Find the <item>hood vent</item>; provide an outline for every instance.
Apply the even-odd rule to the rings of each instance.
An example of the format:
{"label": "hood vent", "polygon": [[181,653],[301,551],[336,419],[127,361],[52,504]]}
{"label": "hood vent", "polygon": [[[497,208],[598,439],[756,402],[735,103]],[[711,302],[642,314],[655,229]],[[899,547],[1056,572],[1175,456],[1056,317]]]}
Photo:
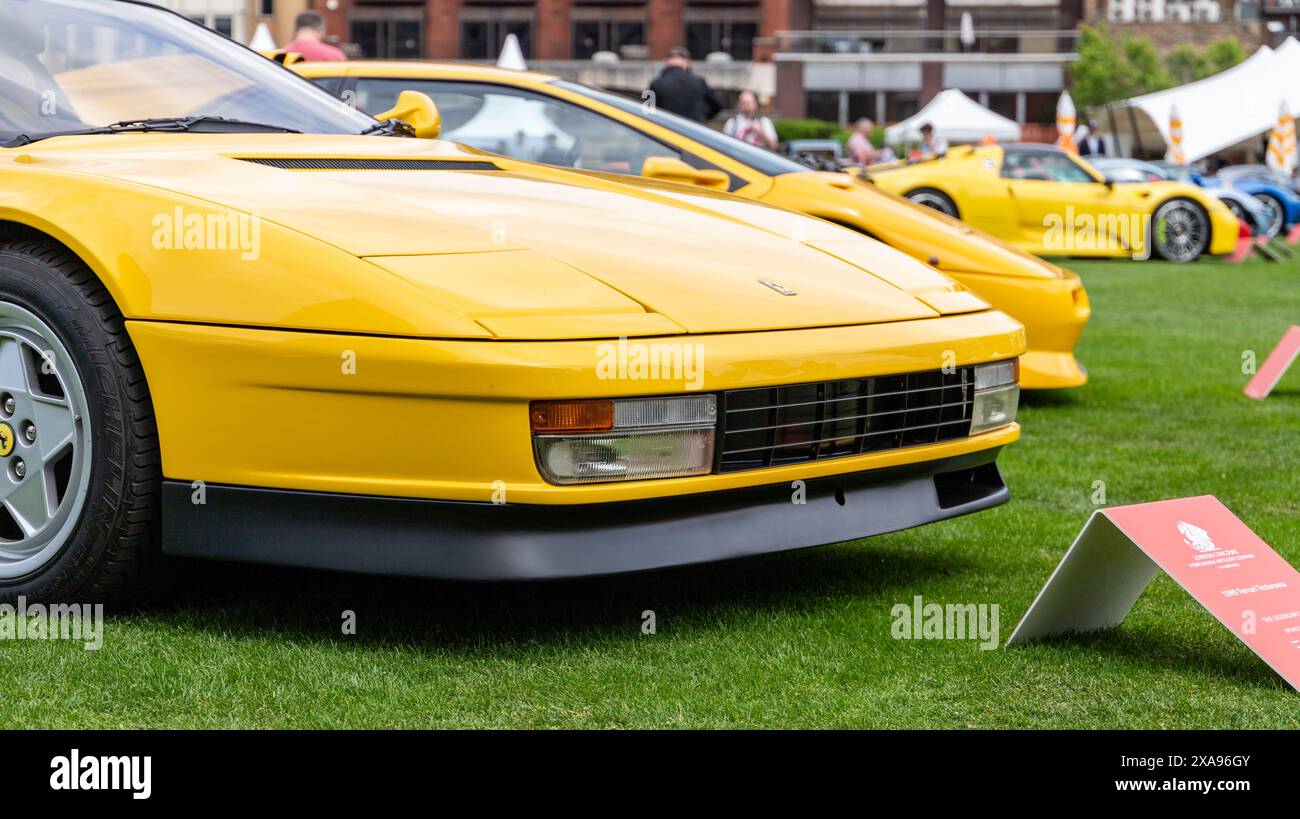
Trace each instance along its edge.
{"label": "hood vent", "polygon": [[243,161],[289,170],[450,170],[473,171],[494,171],[499,169],[494,163],[482,161],[387,159],[319,158],[237,157]]}

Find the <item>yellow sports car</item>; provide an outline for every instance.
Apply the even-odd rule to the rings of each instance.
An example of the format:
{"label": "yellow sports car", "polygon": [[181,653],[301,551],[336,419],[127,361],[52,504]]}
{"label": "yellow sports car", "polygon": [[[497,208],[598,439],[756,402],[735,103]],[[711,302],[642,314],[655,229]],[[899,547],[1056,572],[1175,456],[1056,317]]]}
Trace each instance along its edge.
{"label": "yellow sports car", "polygon": [[593,171],[632,175],[731,191],[737,195],[823,218],[876,238],[942,270],[1024,324],[1030,347],[1021,363],[1022,387],[1027,389],[1076,387],[1086,382],[1086,374],[1073,353],[1091,310],[1079,277],[958,222],[881,191],[847,174],[821,173],[698,124],[621,97],[538,73],[513,71],[472,64],[357,61],[292,64],[292,68],[365,111],[375,113],[391,108],[402,89],[418,90],[432,97],[442,114],[444,137],[507,156]]}
{"label": "yellow sports car", "polygon": [[378,122],[242,46],[152,4],[95,0],[0,0],[0,344],[0,596],[74,600],[121,591],[159,542],[164,553],[361,571],[466,578],[535,578],[622,572],[843,541],[981,510],[1008,499],[994,459],[1014,439],[1023,327],[950,280],[899,252],[835,225],[709,191],[661,185],[671,193],[408,136],[437,132],[432,103],[409,93]]}
{"label": "yellow sports car", "polygon": [[1239,222],[1226,205],[1213,194],[1197,186],[1173,181],[1115,184],[1078,157],[1052,145],[1012,144],[997,146],[958,146],[941,158],[906,165],[878,166],[868,169],[870,179],[881,188],[967,222],[1037,255],[1058,256],[1147,258],[1152,254],[1175,263],[1193,261],[1204,253],[1217,255],[1232,252],[1238,238]]}

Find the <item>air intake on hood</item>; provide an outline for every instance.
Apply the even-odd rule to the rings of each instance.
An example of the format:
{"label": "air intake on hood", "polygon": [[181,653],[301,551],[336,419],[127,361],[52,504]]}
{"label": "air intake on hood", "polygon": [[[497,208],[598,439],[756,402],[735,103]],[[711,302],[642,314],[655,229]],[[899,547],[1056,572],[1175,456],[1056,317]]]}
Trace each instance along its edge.
{"label": "air intake on hood", "polygon": [[455,170],[490,171],[499,169],[494,163],[483,161],[389,159],[317,158],[244,157],[238,157],[244,161],[290,170]]}

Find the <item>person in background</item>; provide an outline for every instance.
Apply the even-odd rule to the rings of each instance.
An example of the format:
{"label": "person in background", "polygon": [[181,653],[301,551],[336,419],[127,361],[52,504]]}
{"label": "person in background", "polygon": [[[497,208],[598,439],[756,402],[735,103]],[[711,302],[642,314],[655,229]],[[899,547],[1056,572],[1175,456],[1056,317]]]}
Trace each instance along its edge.
{"label": "person in background", "polygon": [[739,110],[735,115],[728,119],[724,126],[724,133],[753,145],[771,150],[777,147],[777,135],[771,120],[760,112],[757,97],[752,91],[741,91],[738,102]]}
{"label": "person in background", "polygon": [[942,157],[948,151],[948,144],[946,140],[935,132],[934,126],[927,121],[920,126],[920,132],[923,142],[920,152],[920,159],[929,159]]}
{"label": "person in background", "polygon": [[323,61],[347,61],[346,53],[337,48],[322,41],[326,27],[324,19],[319,12],[308,10],[298,14],[295,19],[295,37],[281,49],[286,52],[295,52],[301,54],[304,60],[312,62]]}
{"label": "person in background", "polygon": [[653,106],[701,123],[708,123],[722,108],[715,94],[704,79],[692,73],[690,69],[691,59],[688,51],[681,47],[675,47],[670,50],[663,69],[650,85],[649,90],[652,96],[650,101]]}
{"label": "person in background", "polygon": [[846,147],[853,161],[865,167],[882,161],[881,152],[876,150],[870,140],[871,135],[875,127],[874,122],[868,118],[861,118],[856,121],[853,131],[846,141]]}
{"label": "person in background", "polygon": [[1087,122],[1087,131],[1081,140],[1077,141],[1080,156],[1105,156],[1107,152],[1104,142],[1100,134],[1099,123],[1094,119]]}

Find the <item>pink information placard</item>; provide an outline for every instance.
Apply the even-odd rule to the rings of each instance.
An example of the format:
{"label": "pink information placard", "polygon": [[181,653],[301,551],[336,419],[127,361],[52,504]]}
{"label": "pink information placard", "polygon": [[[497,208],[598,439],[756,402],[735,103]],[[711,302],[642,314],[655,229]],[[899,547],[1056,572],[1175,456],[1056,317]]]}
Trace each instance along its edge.
{"label": "pink information placard", "polygon": [[1292,326],[1284,335],[1282,339],[1269,355],[1263,364],[1244,389],[1244,394],[1253,399],[1262,399],[1268,396],[1287,370],[1300,354],[1300,326]]}
{"label": "pink information placard", "polygon": [[1214,497],[1208,495],[1098,510],[1093,514],[1011,636],[1008,646],[1057,635],[1113,628],[1122,621],[1157,570],[1163,570],[1296,689],[1300,691],[1300,573]]}

